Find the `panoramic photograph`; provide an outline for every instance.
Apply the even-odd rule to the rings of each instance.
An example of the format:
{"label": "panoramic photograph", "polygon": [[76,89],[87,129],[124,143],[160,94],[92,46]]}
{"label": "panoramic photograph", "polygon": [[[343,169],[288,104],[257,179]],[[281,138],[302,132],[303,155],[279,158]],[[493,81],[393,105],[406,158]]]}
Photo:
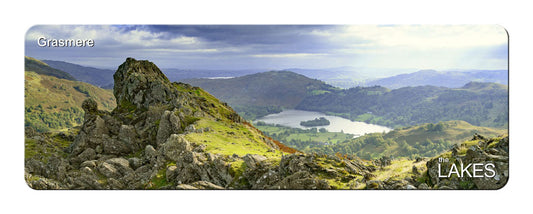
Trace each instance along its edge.
{"label": "panoramic photograph", "polygon": [[30,188],[38,190],[496,190],[505,186],[509,178],[509,107],[508,34],[502,26],[496,25],[35,25],[27,31],[24,40],[24,180]]}

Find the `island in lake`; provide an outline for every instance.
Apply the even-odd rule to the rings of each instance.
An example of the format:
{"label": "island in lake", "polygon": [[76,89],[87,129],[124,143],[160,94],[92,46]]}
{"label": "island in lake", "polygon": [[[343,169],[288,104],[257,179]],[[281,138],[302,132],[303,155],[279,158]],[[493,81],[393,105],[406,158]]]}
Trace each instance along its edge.
{"label": "island in lake", "polygon": [[301,126],[309,127],[316,126],[325,126],[330,125],[330,121],[328,120],[324,117],[319,117],[321,118],[315,118],[314,120],[302,121],[300,123]]}

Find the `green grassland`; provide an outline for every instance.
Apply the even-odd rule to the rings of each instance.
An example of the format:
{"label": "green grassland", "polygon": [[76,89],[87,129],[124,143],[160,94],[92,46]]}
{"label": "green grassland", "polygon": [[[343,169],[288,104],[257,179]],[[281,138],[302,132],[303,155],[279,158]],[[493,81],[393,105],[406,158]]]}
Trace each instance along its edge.
{"label": "green grassland", "polygon": [[476,133],[489,137],[494,137],[507,134],[509,130],[501,128],[494,128],[475,126],[463,121],[448,121],[446,122],[440,122],[436,124],[425,124],[397,129],[385,134],[381,133],[368,134],[354,139],[322,147],[315,147],[309,150],[313,152],[326,153],[339,152],[345,154],[352,154],[365,159],[369,159],[378,158],[383,156],[406,157],[432,157],[450,148],[451,146],[468,140]]}
{"label": "green grassland", "polygon": [[248,154],[259,154],[268,157],[280,157],[282,153],[278,151],[273,150],[264,143],[262,142],[260,134],[252,129],[243,124],[234,123],[232,124],[205,118],[196,122],[196,129],[202,129],[209,128],[208,131],[204,131],[203,133],[190,133],[185,136],[186,139],[197,144],[206,144],[206,151],[219,154],[230,156],[234,154],[241,156]]}
{"label": "green grassland", "polygon": [[429,157],[434,156],[450,148],[451,146],[468,140],[476,133],[489,137],[494,137],[507,134],[508,129],[475,126],[463,121],[448,121],[435,124],[430,123],[396,129],[385,134],[381,133],[368,134],[354,139],[353,135],[341,133],[317,131],[316,129],[305,130],[280,126],[276,126],[259,123],[255,126],[269,136],[301,151],[309,153],[329,154],[332,155],[338,152],[343,154],[354,155],[366,159],[375,159],[383,156],[406,157]]}
{"label": "green grassland", "polygon": [[316,147],[321,148],[327,145],[331,145],[346,141],[347,141],[353,138],[353,134],[348,134],[337,132],[328,132],[324,130],[320,130],[320,131],[315,128],[305,130],[303,129],[293,128],[276,125],[269,125],[261,122],[253,125],[267,135],[287,145],[295,148],[301,151],[305,152],[312,151],[311,149]]}
{"label": "green grassland", "polygon": [[110,111],[115,107],[116,103],[112,92],[86,83],[57,78],[52,76],[38,74],[34,72],[27,71],[25,74],[25,127],[32,127],[41,132],[64,129],[80,125],[83,121],[84,112],[81,106],[82,102],[87,98],[91,98],[97,101],[99,109]]}

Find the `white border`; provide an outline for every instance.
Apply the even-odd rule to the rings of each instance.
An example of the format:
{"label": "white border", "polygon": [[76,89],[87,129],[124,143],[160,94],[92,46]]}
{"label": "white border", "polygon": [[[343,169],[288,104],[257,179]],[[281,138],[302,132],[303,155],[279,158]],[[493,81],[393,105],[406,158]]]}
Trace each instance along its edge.
{"label": "white border", "polygon": [[[427,1],[367,1],[363,2],[345,1],[232,1],[221,1],[169,2],[147,1],[86,1],[75,4],[71,1],[40,1],[4,3],[1,8],[2,31],[1,35],[2,65],[0,84],[2,96],[1,111],[1,156],[2,213],[20,212],[89,213],[129,212],[142,213],[173,212],[177,213],[196,212],[266,212],[270,213],[289,212],[319,212],[323,213],[354,212],[381,212],[464,213],[468,211],[507,212],[514,210],[529,210],[531,183],[531,167],[528,159],[533,141],[529,131],[531,90],[530,86],[532,69],[530,52],[533,48],[531,42],[531,16],[529,4],[513,4],[502,1],[463,1],[451,0],[439,2]],[[427,192],[385,191],[181,191],[35,191],[28,188],[23,181],[23,75],[24,35],[27,29],[35,24],[126,24],[377,24],[500,24],[510,32],[510,88],[511,94],[510,129],[511,161],[510,182],[501,191],[435,191]]]}

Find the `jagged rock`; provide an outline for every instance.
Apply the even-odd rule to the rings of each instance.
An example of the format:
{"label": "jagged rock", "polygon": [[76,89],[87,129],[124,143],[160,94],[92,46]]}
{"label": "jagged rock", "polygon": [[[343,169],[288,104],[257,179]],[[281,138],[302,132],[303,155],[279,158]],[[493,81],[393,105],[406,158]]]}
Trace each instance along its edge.
{"label": "jagged rock", "polygon": [[84,167],[95,168],[96,166],[96,160],[87,160],[80,164],[80,167]]}
{"label": "jagged rock", "polygon": [[280,175],[284,176],[289,174],[293,174],[297,172],[304,171],[310,172],[317,171],[321,170],[321,166],[320,168],[314,161],[314,157],[310,155],[297,155],[293,154],[291,155],[287,155],[282,157],[279,167]]}
{"label": "jagged rock", "polygon": [[[185,151],[191,151],[192,149],[190,143],[185,139],[183,135],[173,134],[172,134],[162,146],[162,150],[165,157],[170,160],[175,161],[176,161],[181,154],[184,154],[184,150]],[[189,158],[185,160],[191,161],[193,161]],[[189,153],[185,153],[186,154],[187,154],[191,155]]]}
{"label": "jagged rock", "polygon": [[156,157],[157,153],[157,152],[152,145],[148,145],[145,147],[144,154],[145,158],[149,160],[150,160]]}
{"label": "jagged rock", "polygon": [[119,177],[121,176],[118,170],[111,164],[105,162],[101,164],[100,164],[98,168],[99,172],[103,174],[105,176],[109,178],[112,177]]}
{"label": "jagged rock", "polygon": [[281,189],[302,190],[326,189],[331,189],[331,188],[327,182],[327,181],[317,179],[312,176],[309,172],[305,171],[300,171],[286,177],[278,184]]}
{"label": "jagged rock", "polygon": [[110,188],[113,189],[117,190],[124,189],[125,189],[125,184],[119,180],[118,180],[114,178],[109,178],[107,181]]}
{"label": "jagged rock", "polygon": [[177,116],[176,115],[176,111],[171,112],[169,111],[165,111],[161,116],[159,126],[157,133],[157,137],[156,135],[158,145],[164,143],[168,138],[171,134],[175,134],[180,132],[181,126],[181,119]]}
{"label": "jagged rock", "polygon": [[31,182],[27,184],[31,187],[30,188],[38,190],[56,190],[63,189],[61,185],[56,181],[50,179],[44,178],[40,178],[37,180],[31,181]]}
{"label": "jagged rock", "polygon": [[138,108],[147,108],[153,104],[167,104],[179,93],[174,93],[175,91],[171,90],[170,82],[167,78],[159,69],[156,65],[151,62],[144,60],[136,60],[132,58],[127,58],[125,62],[120,66],[113,76],[114,80],[114,94],[118,104],[125,103],[130,103]]}
{"label": "jagged rock", "polygon": [[419,185],[417,189],[422,190],[426,190],[430,189],[428,185],[425,183],[423,183]]}
{"label": "jagged rock", "polygon": [[255,154],[248,154],[244,156],[243,159],[247,166],[249,168],[253,170],[254,169],[257,167],[260,167],[262,162],[266,160],[267,158],[261,155]]}
{"label": "jagged rock", "polygon": [[89,99],[84,100],[82,104],[82,107],[86,113],[90,114],[92,113],[96,113],[98,109],[97,105],[98,105],[96,101],[92,99],[89,98]]}
{"label": "jagged rock", "polygon": [[140,167],[141,165],[142,167],[142,160],[140,158],[132,157],[134,158],[129,158],[128,161],[130,165],[134,170]]}
{"label": "jagged rock", "polygon": [[109,178],[119,178],[131,173],[135,172],[130,168],[128,160],[127,160],[123,158],[112,158],[100,164],[98,168],[99,172]]}
{"label": "jagged rock", "polygon": [[190,186],[192,186],[196,188],[196,189],[211,190],[223,190],[224,188],[220,186],[214,184],[206,181],[198,181],[190,184]]}
{"label": "jagged rock", "polygon": [[138,142],[137,135],[136,131],[134,126],[130,125],[121,125],[119,130],[118,139],[127,147],[129,151],[136,151],[140,149],[141,147],[140,142]]}
{"label": "jagged rock", "polygon": [[119,155],[123,155],[131,153],[133,151],[125,142],[118,140],[112,139],[108,136],[107,135],[103,135],[105,140],[104,139],[103,146],[103,153],[106,154]]}
{"label": "jagged rock", "polygon": [[176,189],[179,190],[196,190],[199,189],[191,185],[185,184],[180,184],[176,186]]}
{"label": "jagged rock", "polygon": [[76,162],[83,162],[88,160],[92,160],[96,158],[96,152],[95,150],[91,148],[87,148],[81,153],[77,156]]}
{"label": "jagged rock", "polygon": [[166,175],[166,180],[169,181],[175,180],[176,176],[177,178],[177,173],[178,171],[176,166],[169,166],[168,168],[167,166]]}
{"label": "jagged rock", "polygon": [[[507,182],[509,174],[508,164],[509,166],[508,152],[508,136],[495,143],[491,140],[475,134],[474,139],[483,141],[484,142],[468,147],[465,155],[456,154],[451,157],[449,162],[439,162],[437,158],[431,159],[426,163],[431,184],[435,185],[439,189],[498,189],[504,186]],[[458,168],[461,164],[464,166],[468,166],[470,164],[481,164],[481,166],[485,166],[489,164],[493,166],[494,173],[490,172],[482,172],[483,176],[481,177],[469,177],[466,172],[463,177],[455,178],[439,177],[439,164],[441,171],[440,175],[448,175],[453,164]],[[469,174],[472,175],[472,165],[470,165]],[[486,176],[483,173],[488,173],[492,176]]]}

